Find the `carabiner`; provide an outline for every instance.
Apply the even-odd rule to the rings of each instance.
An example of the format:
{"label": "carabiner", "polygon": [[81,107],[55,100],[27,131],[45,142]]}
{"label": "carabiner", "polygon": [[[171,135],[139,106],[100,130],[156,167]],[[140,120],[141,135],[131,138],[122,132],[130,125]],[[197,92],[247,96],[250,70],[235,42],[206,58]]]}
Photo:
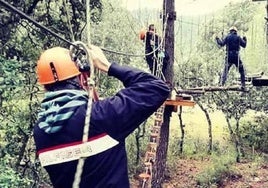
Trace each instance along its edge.
{"label": "carabiner", "polygon": [[88,53],[86,44],[80,41],[76,41],[72,43],[74,44],[70,46],[70,55],[72,59],[77,65],[77,68],[78,66],[80,72],[90,72],[91,70],[91,65],[89,53]]}

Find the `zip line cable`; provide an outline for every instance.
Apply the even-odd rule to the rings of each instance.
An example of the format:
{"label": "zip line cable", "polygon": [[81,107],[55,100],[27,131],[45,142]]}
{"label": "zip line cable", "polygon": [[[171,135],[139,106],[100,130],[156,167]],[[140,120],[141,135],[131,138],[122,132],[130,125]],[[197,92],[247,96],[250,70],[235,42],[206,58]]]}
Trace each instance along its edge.
{"label": "zip line cable", "polygon": [[0,0],[0,4],[1,4],[12,11],[18,14],[22,17],[30,21],[35,25],[40,28],[48,32],[55,37],[56,37],[69,44],[69,45],[73,45],[73,43],[68,40],[65,39],[56,33],[50,30],[44,26],[40,24],[36,21],[23,12],[19,10],[13,6],[6,2],[2,0]]}
{"label": "zip line cable", "polygon": [[[53,36],[60,39],[61,40],[65,42],[70,45],[74,46],[74,47],[78,48],[78,46],[66,39],[56,33],[44,26],[39,23],[23,12],[19,10],[13,6],[6,2],[2,0],[0,0],[0,4],[2,4],[5,8],[9,9],[14,12],[18,14],[22,17],[33,23],[33,24],[39,28],[40,28],[46,31],[52,35]],[[156,51],[151,52],[147,54],[132,54],[121,52],[119,52],[111,50],[101,47],[100,47],[102,50],[108,52],[113,53],[119,55],[129,56],[140,57],[144,57],[144,55],[150,55],[154,53]],[[154,49],[157,50],[159,49]]]}

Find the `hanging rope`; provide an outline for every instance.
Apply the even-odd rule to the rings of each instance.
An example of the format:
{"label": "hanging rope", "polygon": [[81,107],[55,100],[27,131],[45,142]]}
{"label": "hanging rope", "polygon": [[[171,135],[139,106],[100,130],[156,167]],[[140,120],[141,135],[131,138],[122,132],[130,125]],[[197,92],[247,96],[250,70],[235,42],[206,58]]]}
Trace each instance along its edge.
{"label": "hanging rope", "polygon": [[[88,63],[91,64],[90,67],[90,75],[91,76],[87,77],[88,95],[89,96],[87,106],[87,110],[86,114],[85,123],[83,131],[82,143],[86,143],[88,140],[89,133],[90,121],[92,105],[93,93],[93,89],[95,84],[93,80],[94,76],[94,69],[92,59],[90,59],[90,55],[88,53],[87,48],[84,44],[79,42],[80,43],[74,43],[82,46],[81,47],[85,50]],[[81,156],[79,160],[78,161],[77,168],[75,174],[73,185],[72,187],[75,188],[79,188],[79,184],[80,184],[84,165],[86,158],[85,156]],[[86,16],[87,32],[86,32],[88,48],[91,44],[90,37],[90,0],[86,0]]]}
{"label": "hanging rope", "polygon": [[[92,106],[93,94],[94,82],[92,78],[94,77],[94,68],[92,64],[92,61],[89,54],[88,55],[87,47],[84,43],[77,41],[79,42],[74,42],[75,45],[77,45],[83,49],[83,50],[86,54],[86,59],[90,67],[90,77],[87,77],[87,81],[88,95],[89,96],[87,106],[87,110],[86,114],[84,127],[83,132],[82,143],[86,143],[88,140],[89,131],[90,123],[91,112]],[[80,180],[81,182],[81,177],[83,170],[84,163],[86,158],[86,156],[81,156],[78,161],[77,168],[75,174],[73,185],[72,187],[75,188],[79,188]],[[74,48],[70,48],[71,53],[73,49]]]}
{"label": "hanging rope", "polygon": [[165,82],[166,80],[162,70],[163,66],[163,60],[165,57],[165,52],[164,54],[165,48],[164,42],[165,38],[167,24],[168,16],[167,14],[167,17],[164,23],[162,36],[162,40],[161,41],[158,48],[160,49],[160,55],[158,52],[157,62],[156,66],[157,64],[156,76],[163,79]]}
{"label": "hanging rope", "polygon": [[33,23],[34,25],[48,32],[55,37],[58,38],[63,41],[70,45],[71,45],[73,44],[69,41],[65,39],[56,33],[50,30],[44,26],[40,24],[24,13],[8,3],[2,0],[0,0],[0,4],[1,4],[12,11],[18,14],[22,17]]}
{"label": "hanging rope", "polygon": [[[159,36],[157,41],[156,40],[156,33],[153,34],[153,40],[152,38],[153,44],[153,49],[151,52],[147,53],[145,53],[145,57],[146,56],[153,54],[153,64],[152,73],[157,77],[162,78],[165,82],[165,78],[164,75],[162,71],[163,65],[163,60],[165,56],[165,51],[164,44],[166,29],[167,26],[168,14],[167,17],[163,25],[163,30],[162,34],[160,38],[161,39],[159,43]],[[157,42],[158,42],[156,47],[156,43]],[[157,56],[156,54],[157,51]]]}

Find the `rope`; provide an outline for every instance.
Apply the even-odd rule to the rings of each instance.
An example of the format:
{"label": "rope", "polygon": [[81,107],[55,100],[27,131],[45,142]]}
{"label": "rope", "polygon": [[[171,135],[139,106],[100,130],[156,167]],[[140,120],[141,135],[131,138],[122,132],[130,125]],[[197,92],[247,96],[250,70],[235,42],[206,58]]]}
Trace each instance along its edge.
{"label": "rope", "polygon": [[[161,78],[161,76],[164,81],[166,80],[162,71],[163,63],[163,59],[165,54],[163,55],[158,53],[158,54],[157,58],[155,52],[159,50],[160,50],[160,53],[164,53],[163,51],[164,47],[163,46],[165,38],[166,28],[167,26],[168,14],[167,17],[164,23],[163,30],[160,43],[158,43],[158,45],[156,49],[155,46],[155,36],[156,34],[154,32],[154,43],[153,41],[154,46],[153,51],[149,53],[145,54],[145,56],[153,53],[154,55],[153,71],[152,71],[154,75],[160,78]],[[159,40],[157,41],[159,42]]]}
{"label": "rope", "polygon": [[0,4],[1,4],[12,11],[18,14],[22,17],[30,21],[36,26],[48,32],[55,37],[60,39],[70,45],[74,45],[71,42],[65,39],[56,33],[50,30],[44,26],[40,24],[36,21],[34,20],[23,12],[19,10],[13,6],[6,2],[2,0],[0,0]]}
{"label": "rope", "polygon": [[[75,45],[75,44],[68,40],[62,37],[56,33],[44,26],[39,23],[33,19],[23,12],[19,10],[13,6],[6,2],[2,0],[0,0],[0,4],[1,4],[6,8],[10,10],[15,13],[19,14],[22,18],[24,18],[29,21],[33,23],[36,27],[40,28],[47,32],[53,36],[65,42],[71,46],[73,46],[79,49],[79,47]],[[133,54],[122,52],[115,51],[102,47],[100,47],[102,50],[107,52],[119,55],[129,56],[138,57],[144,57],[144,54]],[[151,52],[150,54],[146,54],[149,55],[155,52]]]}
{"label": "rope", "polygon": [[[158,74],[157,76],[161,78],[162,75],[162,79],[165,81],[166,81],[165,77],[162,71],[163,62],[163,58],[165,58],[158,55],[158,68],[157,70]],[[166,20],[165,20],[163,28],[162,39],[159,46],[161,48],[162,46],[162,50],[164,49],[164,45],[163,44],[165,43],[163,43],[165,39],[166,30],[167,26],[167,22],[169,15],[167,14]],[[162,52],[164,53],[163,50]],[[164,55],[165,57],[165,54]]]}
{"label": "rope", "polygon": [[[83,131],[82,143],[86,143],[88,140],[89,133],[90,121],[92,106],[93,93],[94,81],[93,82],[94,74],[94,68],[92,65],[92,60],[91,60],[85,45],[81,43],[77,43],[79,44],[85,49],[87,60],[90,65],[90,76],[88,79],[87,77],[88,94],[89,98],[88,99],[87,110],[86,114],[85,123]],[[75,174],[73,185],[72,187],[75,188],[79,188],[79,185],[81,181],[81,177],[83,170],[84,165],[86,158],[87,157],[82,156],[81,157],[78,161],[77,168]],[[89,47],[91,43],[90,40],[90,0],[86,0],[86,15],[87,31],[86,36],[87,34],[87,43]]]}
{"label": "rope", "polygon": [[[94,68],[92,64],[92,61],[88,52],[87,49],[86,45],[83,43],[78,41],[78,42],[73,43],[75,44],[82,47],[82,48],[86,54],[88,64],[90,64],[90,76],[91,77],[87,78],[88,94],[89,97],[87,105],[87,110],[85,119],[85,123],[83,131],[82,143],[86,143],[88,140],[89,131],[90,123],[91,112],[92,108],[93,90],[94,82],[92,78],[94,77]],[[84,163],[86,158],[85,156],[81,156],[81,157],[78,161],[77,167],[74,179],[73,186],[71,187],[75,188],[79,188],[80,180],[81,182],[81,177],[83,170]],[[72,49],[69,50],[72,51]]]}

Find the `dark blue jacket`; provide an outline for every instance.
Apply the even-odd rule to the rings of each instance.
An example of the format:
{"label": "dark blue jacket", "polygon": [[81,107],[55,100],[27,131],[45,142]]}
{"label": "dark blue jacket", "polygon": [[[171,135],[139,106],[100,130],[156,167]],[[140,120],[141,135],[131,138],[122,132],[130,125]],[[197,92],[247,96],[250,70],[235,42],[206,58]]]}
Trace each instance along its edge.
{"label": "dark blue jacket", "polygon": [[216,38],[217,42],[217,44],[221,46],[225,46],[226,44],[226,51],[229,52],[239,52],[240,48],[240,46],[244,48],[246,47],[247,41],[245,37],[241,38],[238,34],[237,36],[237,32],[231,32],[222,40],[221,40],[218,38]]}
{"label": "dark blue jacket", "polygon": [[[122,81],[125,87],[114,96],[93,103],[90,122],[89,138],[92,138],[105,133],[120,142],[119,144],[99,154],[87,158],[85,162],[81,179],[80,188],[128,188],[129,184],[127,162],[127,156],[125,146],[125,138],[130,134],[145,120],[163,104],[169,93],[169,89],[163,81],[150,74],[131,68],[124,66],[120,66],[114,63],[109,69],[108,74]],[[34,136],[37,152],[50,148],[81,141],[82,137],[87,105],[85,104],[76,108],[74,114],[64,123],[64,127],[59,131],[52,134],[48,134],[38,126],[38,121],[34,128]],[[49,166],[45,167],[55,188],[71,188],[74,180],[74,176],[77,165],[77,160]]]}

